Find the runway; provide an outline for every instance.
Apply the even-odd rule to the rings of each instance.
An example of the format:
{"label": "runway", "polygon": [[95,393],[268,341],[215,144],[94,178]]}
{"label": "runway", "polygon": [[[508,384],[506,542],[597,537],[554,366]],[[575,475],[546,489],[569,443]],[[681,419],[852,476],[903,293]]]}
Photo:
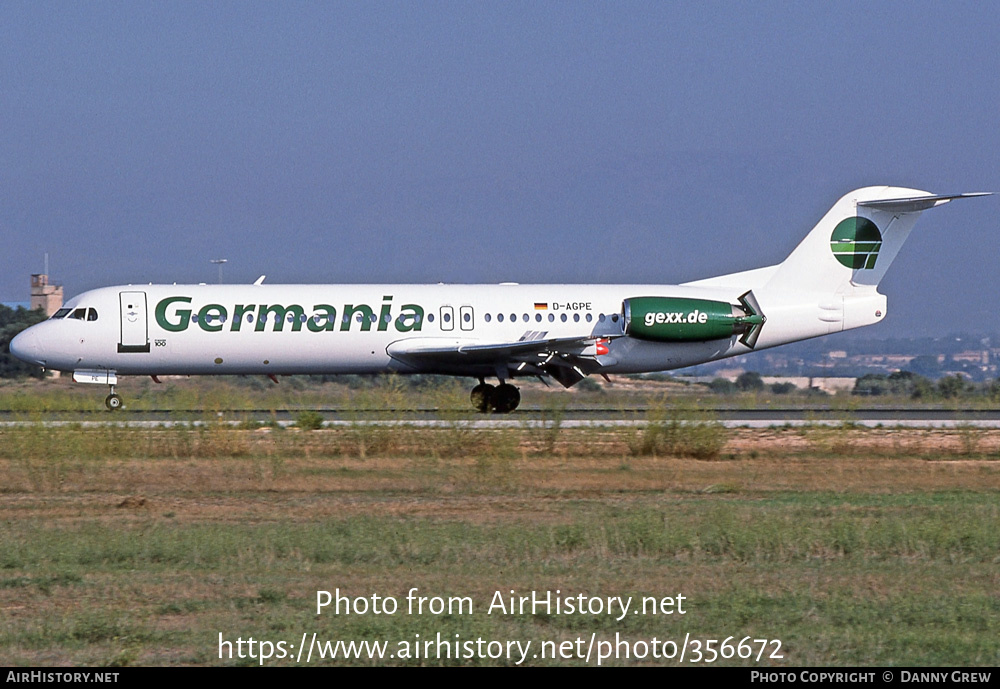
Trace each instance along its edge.
{"label": "runway", "polygon": [[[76,426],[85,428],[111,425],[134,428],[194,427],[220,424],[238,427],[268,426],[293,427],[297,416],[304,411],[319,413],[328,428],[360,426],[396,426],[428,428],[450,428],[458,426],[474,429],[547,428],[558,426],[562,428],[635,427],[648,426],[647,409],[520,409],[509,415],[491,416],[469,413],[451,413],[433,409],[399,411],[316,408],[312,409],[253,410],[232,410],[207,413],[190,410],[145,410],[89,413],[61,412],[27,415],[0,411],[0,427],[40,425],[44,427]],[[804,409],[776,408],[772,409],[727,409],[699,410],[692,418],[715,421],[728,428],[770,428],[822,426],[832,427],[843,426],[874,428],[1000,428],[1000,410],[874,408],[849,410],[821,408]]]}

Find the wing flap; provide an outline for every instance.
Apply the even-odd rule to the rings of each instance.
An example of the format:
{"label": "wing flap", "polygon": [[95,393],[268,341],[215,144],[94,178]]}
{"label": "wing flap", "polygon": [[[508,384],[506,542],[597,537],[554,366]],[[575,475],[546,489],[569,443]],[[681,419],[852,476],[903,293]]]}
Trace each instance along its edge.
{"label": "wing flap", "polygon": [[589,336],[582,337],[554,338],[491,343],[471,340],[435,338],[411,338],[394,342],[387,347],[387,352],[392,358],[416,369],[431,369],[444,372],[452,371],[459,375],[476,375],[468,372],[478,368],[489,371],[506,370],[519,376],[548,375],[568,388],[591,373],[617,361],[607,353],[608,338]]}

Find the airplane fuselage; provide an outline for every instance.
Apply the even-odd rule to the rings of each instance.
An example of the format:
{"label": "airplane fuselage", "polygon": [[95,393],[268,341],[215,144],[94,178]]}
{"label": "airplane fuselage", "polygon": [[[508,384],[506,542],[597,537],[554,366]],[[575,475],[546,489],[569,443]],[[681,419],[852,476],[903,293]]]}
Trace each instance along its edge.
{"label": "airplane fuselage", "polygon": [[[662,285],[396,285],[131,285],[102,288],[80,294],[64,305],[65,314],[33,327],[30,341],[20,343],[20,352],[35,352],[30,359],[46,368],[64,371],[111,369],[123,375],[218,374],[314,374],[424,372],[476,376],[495,374],[495,363],[463,362],[459,356],[446,363],[428,361],[416,366],[392,355],[394,344],[412,342],[458,347],[479,342],[510,342],[577,337],[608,338],[602,373],[628,373],[670,369],[750,351],[733,337],[705,342],[654,342],[623,336],[622,301],[639,296],[663,296],[733,302],[734,290]],[[762,342],[760,346],[772,346],[781,342]],[[824,324],[816,335],[830,331]]]}

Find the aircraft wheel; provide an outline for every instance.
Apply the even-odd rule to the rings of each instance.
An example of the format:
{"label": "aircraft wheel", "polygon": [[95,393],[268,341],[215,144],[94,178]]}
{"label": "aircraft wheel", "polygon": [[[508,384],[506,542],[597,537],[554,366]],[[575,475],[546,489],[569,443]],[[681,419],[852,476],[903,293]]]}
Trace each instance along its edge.
{"label": "aircraft wheel", "polygon": [[504,383],[497,387],[492,394],[490,402],[491,410],[495,413],[507,414],[515,410],[519,404],[520,400],[520,394],[518,388],[510,384]]}
{"label": "aircraft wheel", "polygon": [[487,413],[490,409],[490,401],[495,390],[495,386],[485,383],[481,383],[472,389],[470,397],[473,406],[479,413]]}
{"label": "aircraft wheel", "polygon": [[119,395],[115,394],[110,394],[105,401],[106,406],[109,411],[114,411],[121,408],[123,403],[122,399]]}

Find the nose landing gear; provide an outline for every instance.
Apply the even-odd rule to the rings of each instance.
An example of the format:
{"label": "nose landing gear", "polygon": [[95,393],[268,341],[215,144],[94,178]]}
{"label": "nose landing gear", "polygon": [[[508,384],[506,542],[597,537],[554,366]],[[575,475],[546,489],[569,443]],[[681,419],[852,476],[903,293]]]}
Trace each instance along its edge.
{"label": "nose landing gear", "polygon": [[105,402],[106,408],[110,411],[115,411],[123,407],[123,401],[121,397],[115,393],[115,387],[117,383],[117,374],[115,370],[103,369],[78,369],[73,371],[72,380],[77,383],[108,385],[110,394],[106,397]]}
{"label": "nose landing gear", "polygon": [[114,385],[110,385],[110,393],[105,400],[105,405],[109,411],[114,411],[119,409],[122,407],[123,403],[122,397],[115,393]]}
{"label": "nose landing gear", "polygon": [[492,413],[505,414],[514,411],[520,403],[520,394],[518,388],[503,381],[497,386],[489,385],[481,377],[479,384],[472,389],[470,397],[473,406],[479,413]]}

